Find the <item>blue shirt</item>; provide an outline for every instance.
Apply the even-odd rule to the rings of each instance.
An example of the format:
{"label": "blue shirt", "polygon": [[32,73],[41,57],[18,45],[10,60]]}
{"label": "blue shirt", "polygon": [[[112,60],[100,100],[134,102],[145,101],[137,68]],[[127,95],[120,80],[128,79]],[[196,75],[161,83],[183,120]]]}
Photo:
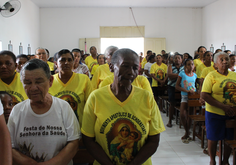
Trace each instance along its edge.
{"label": "blue shirt", "polygon": [[[195,83],[197,78],[197,76],[194,72],[192,76],[190,76],[186,75],[185,71],[181,71],[179,74],[179,77],[183,78],[181,80],[181,84],[180,82],[181,87],[186,89],[187,90],[191,90],[196,91]],[[181,91],[181,95],[188,95],[188,93],[186,92]]]}

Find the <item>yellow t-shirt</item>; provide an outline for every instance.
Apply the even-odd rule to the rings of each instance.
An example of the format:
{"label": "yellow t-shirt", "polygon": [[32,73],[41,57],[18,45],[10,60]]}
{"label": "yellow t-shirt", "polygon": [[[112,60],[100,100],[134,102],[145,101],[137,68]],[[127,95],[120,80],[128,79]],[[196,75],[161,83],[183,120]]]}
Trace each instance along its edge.
{"label": "yellow t-shirt", "polygon": [[[196,67],[196,70],[197,78],[201,78],[201,74],[204,68],[208,68],[207,67],[204,63],[197,66],[199,67]],[[210,67],[214,67],[213,66],[212,62]]]}
{"label": "yellow t-shirt", "polygon": [[[117,165],[123,165],[122,161],[128,161],[124,164],[128,164],[142,147],[145,143],[149,135],[150,136],[159,134],[165,130],[165,129],[160,113],[159,109],[151,93],[139,88],[133,86],[132,90],[129,96],[125,101],[121,102],[116,98],[110,89],[110,85],[96,90],[91,93],[85,106],[83,120],[83,124],[81,130],[83,134],[89,137],[95,137],[96,141],[102,148],[111,160]],[[150,158],[142,165],[151,165],[152,163]],[[118,147],[121,142],[128,143],[122,147]],[[96,160],[93,165],[100,165]],[[131,145],[130,149],[133,151],[128,150],[129,143]]]}
{"label": "yellow t-shirt", "polygon": [[92,88],[90,80],[87,75],[75,73],[73,71],[73,74],[69,81],[65,84],[61,81],[58,75],[58,74],[53,75],[54,79],[53,83],[49,90],[49,93],[53,96],[60,98],[67,101],[71,106],[71,107],[74,111],[76,115],[76,116],[79,120],[80,127],[81,127],[83,114],[84,107],[89,95],[92,91]]}
{"label": "yellow t-shirt", "polygon": [[144,57],[141,63],[142,68],[141,66],[142,70],[143,69],[145,65],[147,62],[147,61],[146,57]]}
{"label": "yellow t-shirt", "polygon": [[143,60],[141,64],[141,68],[144,69],[145,65],[147,62],[146,58],[143,58],[146,60]]}
{"label": "yellow t-shirt", "polygon": [[[155,74],[156,77],[162,80],[164,79],[167,73],[167,65],[163,63],[159,66],[160,65],[156,65],[158,64],[156,63],[152,65],[150,70],[150,74]],[[152,77],[152,87],[158,87],[158,82],[154,79]]]}
{"label": "yellow t-shirt", "polygon": [[[139,75],[134,79],[133,83],[132,81],[132,85],[133,85],[142,89],[144,89],[150,92],[151,94],[152,92],[152,90],[149,82],[146,77]],[[99,87],[99,88],[112,84],[114,80],[114,74],[113,74],[109,76],[102,81]]]}
{"label": "yellow t-shirt", "polygon": [[92,66],[98,64],[97,59],[94,59],[92,56],[88,56],[87,58],[86,56],[85,63],[88,67],[91,72],[91,70]]}
{"label": "yellow t-shirt", "polygon": [[97,64],[92,67],[91,75],[95,75],[94,74],[96,70],[100,65]]}
{"label": "yellow t-shirt", "polygon": [[[199,65],[204,64],[200,59],[196,59],[194,60],[193,60],[195,68],[197,68]],[[214,64],[214,62],[211,62],[212,67]]]}
{"label": "yellow t-shirt", "polygon": [[10,84],[9,85],[5,83],[0,79],[0,91],[5,91],[11,95],[13,100],[13,104],[16,105],[16,104],[25,100],[28,99],[28,98],[23,87],[23,85],[20,79],[20,74],[17,72],[16,71],[14,78]]}
{"label": "yellow t-shirt", "polygon": [[48,66],[49,64],[50,71],[54,71],[54,63],[53,63],[49,61],[47,61]]}
{"label": "yellow t-shirt", "polygon": [[215,70],[213,66],[209,67],[207,67],[202,70],[201,74],[201,78],[205,79],[205,78],[208,74],[209,73],[212,71],[216,71]]}
{"label": "yellow t-shirt", "polygon": [[[202,92],[210,93],[213,98],[220,102],[225,104],[230,105],[236,106],[236,74],[235,72],[231,72],[229,71],[227,76],[223,75],[222,75],[216,71],[213,71],[209,73],[204,80],[202,90]],[[206,102],[206,111],[220,115],[225,115],[225,112],[221,109],[217,107],[211,105]]]}
{"label": "yellow t-shirt", "polygon": [[91,82],[92,82],[93,91],[94,90],[99,88],[101,83],[104,79],[110,75],[114,74],[111,72],[110,71],[109,66],[108,64],[104,64],[104,65],[99,66],[96,70],[94,74]]}

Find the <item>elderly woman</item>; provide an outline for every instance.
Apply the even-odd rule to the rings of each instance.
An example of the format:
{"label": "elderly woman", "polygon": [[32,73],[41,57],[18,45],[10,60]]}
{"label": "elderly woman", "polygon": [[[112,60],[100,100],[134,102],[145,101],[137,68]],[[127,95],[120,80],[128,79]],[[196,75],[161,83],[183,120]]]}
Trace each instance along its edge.
{"label": "elderly woman", "polygon": [[[225,128],[225,121],[231,117],[235,116],[236,96],[236,73],[228,71],[229,63],[229,55],[223,52],[218,52],[220,53],[215,54],[214,59],[215,64],[218,69],[209,73],[204,80],[202,89],[201,96],[206,102],[206,114],[205,112],[206,122],[205,120],[207,134],[208,144],[208,151],[210,155],[210,165],[216,164],[215,158],[217,145],[218,140],[228,139],[228,140],[232,139],[233,135],[232,131]],[[228,164],[228,160],[230,155],[230,148],[225,145],[224,154],[223,165]]]}
{"label": "elderly woman", "polygon": [[[111,64],[114,70],[114,81],[112,84],[96,90],[90,95],[85,107],[82,127],[83,139],[86,147],[91,154],[96,160],[95,164],[103,164],[107,165],[120,164],[142,164],[147,165],[151,164],[151,155],[158,149],[160,133],[165,130],[158,107],[151,93],[147,91],[131,85],[132,81],[138,76],[139,60],[138,55],[133,51],[129,49],[119,49],[112,55]],[[130,132],[137,132],[140,137],[134,137],[138,141],[133,141],[133,149],[139,148],[137,152],[127,155],[127,148],[130,143],[129,140],[135,135]],[[118,144],[116,153],[114,153],[114,144]],[[118,129],[124,127],[121,125],[127,125],[126,129]],[[126,138],[129,136],[130,134],[130,138]]]}
{"label": "elderly woman", "polygon": [[40,162],[44,162],[42,164],[58,165],[73,164],[72,159],[76,153],[78,148],[78,143],[80,136],[80,130],[78,121],[73,111],[67,102],[58,98],[51,96],[48,92],[49,87],[53,84],[53,76],[51,76],[49,67],[44,61],[37,59],[33,59],[26,63],[21,70],[21,80],[27,95],[29,99],[16,105],[11,112],[8,123],[8,127],[11,137],[12,145],[13,161],[17,164],[36,164]]}
{"label": "elderly woman", "polygon": [[53,75],[54,79],[53,83],[50,89],[49,88],[49,93],[54,96],[62,99],[67,101],[71,106],[75,113],[77,118],[79,119],[79,123],[81,127],[82,121],[83,113],[85,102],[86,102],[88,97],[92,91],[92,86],[89,78],[85,75],[72,72],[73,62],[74,64],[74,58],[72,54],[69,50],[65,49],[61,49],[63,50],[59,51],[55,59],[56,61],[56,65],[58,69],[59,73]]}

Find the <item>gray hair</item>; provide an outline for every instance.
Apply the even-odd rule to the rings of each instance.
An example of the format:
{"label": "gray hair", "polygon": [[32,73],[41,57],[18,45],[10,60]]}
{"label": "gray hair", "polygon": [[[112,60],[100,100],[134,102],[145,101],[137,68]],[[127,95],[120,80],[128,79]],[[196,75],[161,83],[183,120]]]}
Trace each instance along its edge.
{"label": "gray hair", "polygon": [[223,52],[219,52],[215,54],[214,57],[214,63],[216,63],[219,56],[222,55],[230,57],[229,56],[227,53]]}
{"label": "gray hair", "polygon": [[37,50],[42,49],[44,50],[46,54],[48,54],[45,48],[39,47],[37,49],[36,47],[35,53],[36,55]]}
{"label": "gray hair", "polygon": [[50,79],[51,75],[51,73],[49,67],[47,63],[41,60],[37,59],[34,59],[30,60],[26,63],[25,64],[22,68],[20,74],[21,82],[22,80],[22,76],[26,70],[32,71],[33,70],[42,68],[44,72],[46,77],[48,78],[46,79]]}
{"label": "gray hair", "polygon": [[[111,46],[107,47],[104,53],[104,55],[107,59],[108,55],[111,55],[111,57],[113,53],[117,50],[118,50],[118,47],[114,46]],[[109,52],[110,51],[112,52]],[[110,53],[111,54],[109,54],[109,53]]]}
{"label": "gray hair", "polygon": [[122,48],[124,49],[119,49],[113,53],[115,54],[112,55],[111,62],[113,65],[114,65],[118,63],[120,57],[132,55],[136,56],[138,59],[139,61],[139,57],[137,53],[132,50],[127,48]]}

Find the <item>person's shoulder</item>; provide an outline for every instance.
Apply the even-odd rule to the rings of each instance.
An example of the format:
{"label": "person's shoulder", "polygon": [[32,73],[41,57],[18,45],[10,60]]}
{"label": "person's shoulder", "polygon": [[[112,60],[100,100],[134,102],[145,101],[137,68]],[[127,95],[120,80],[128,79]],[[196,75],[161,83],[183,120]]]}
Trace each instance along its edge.
{"label": "person's shoulder", "polygon": [[162,64],[165,68],[166,67],[168,66],[166,64],[162,62]]}
{"label": "person's shoulder", "polygon": [[236,80],[236,72],[232,71],[229,71],[230,76],[234,77]]}
{"label": "person's shoulder", "polygon": [[73,73],[75,78],[78,79],[88,81],[90,81],[89,77],[87,75],[78,73]]}
{"label": "person's shoulder", "polygon": [[107,89],[111,86],[109,85],[105,85],[107,86],[104,86],[93,91],[92,92],[90,95],[91,95],[91,97],[101,96],[102,95],[107,95],[105,94],[109,93],[109,89]]}
{"label": "person's shoulder", "polygon": [[181,75],[185,74],[185,71],[183,70],[179,72],[179,75]]}
{"label": "person's shoulder", "polygon": [[28,103],[29,105],[29,101],[31,100],[28,99],[26,100],[25,100],[19,103],[14,106],[11,113],[17,116],[19,116],[17,115],[25,111],[27,109],[25,108]]}
{"label": "person's shoulder", "polygon": [[53,106],[58,106],[59,104],[60,107],[64,107],[69,105],[70,106],[68,102],[64,100],[57,97],[52,96],[53,104]]}
{"label": "person's shoulder", "polygon": [[144,89],[141,88],[133,85],[132,86],[134,89],[134,95],[140,97],[140,96],[144,96],[144,98],[149,97],[153,96],[152,95],[148,90]]}

